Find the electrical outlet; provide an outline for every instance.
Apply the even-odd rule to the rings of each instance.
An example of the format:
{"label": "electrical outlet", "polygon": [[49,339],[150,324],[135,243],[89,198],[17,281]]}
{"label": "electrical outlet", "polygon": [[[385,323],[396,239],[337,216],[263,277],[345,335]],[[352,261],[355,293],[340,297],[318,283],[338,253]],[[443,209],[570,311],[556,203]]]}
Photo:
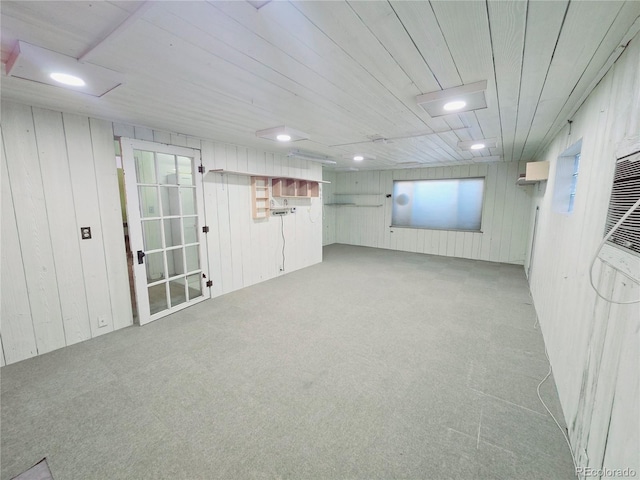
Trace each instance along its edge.
{"label": "electrical outlet", "polygon": [[83,240],[86,239],[91,239],[92,237],[91,232],[91,228],[89,227],[81,227],[81,237]]}
{"label": "electrical outlet", "polygon": [[97,322],[98,324],[98,328],[108,327],[107,326],[107,320],[106,316],[102,315],[103,316],[98,316]]}

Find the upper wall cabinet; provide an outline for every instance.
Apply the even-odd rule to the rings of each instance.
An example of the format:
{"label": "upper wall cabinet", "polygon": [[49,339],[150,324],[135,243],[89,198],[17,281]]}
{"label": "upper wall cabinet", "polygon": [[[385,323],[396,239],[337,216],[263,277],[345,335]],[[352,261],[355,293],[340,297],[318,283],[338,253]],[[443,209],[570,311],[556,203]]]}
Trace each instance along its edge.
{"label": "upper wall cabinet", "polygon": [[290,178],[272,178],[272,197],[291,197],[304,198],[319,197],[319,185],[317,181],[306,180]]}

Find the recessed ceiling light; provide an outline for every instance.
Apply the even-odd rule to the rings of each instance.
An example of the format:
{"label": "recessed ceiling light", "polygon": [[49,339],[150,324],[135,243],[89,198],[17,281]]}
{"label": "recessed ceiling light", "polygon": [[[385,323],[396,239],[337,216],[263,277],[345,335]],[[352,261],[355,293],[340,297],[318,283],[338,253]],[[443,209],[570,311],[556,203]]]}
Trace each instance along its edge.
{"label": "recessed ceiling light", "polygon": [[65,85],[74,86],[84,86],[86,81],[76,76],[68,74],[55,72],[50,74],[50,77],[54,80]]}
{"label": "recessed ceiling light", "polygon": [[473,83],[434,92],[423,94],[416,97],[416,102],[432,117],[437,117],[454,113],[464,112],[487,108],[487,104],[485,94],[487,87],[487,80]]}
{"label": "recessed ceiling light", "polygon": [[446,103],[443,107],[443,109],[447,111],[452,111],[459,110],[465,107],[466,106],[466,102],[462,101],[454,101]]}
{"label": "recessed ceiling light", "polygon": [[458,142],[458,147],[462,150],[470,151],[479,150],[487,148],[497,148],[497,138],[489,138],[487,139],[479,139],[463,141]]}
{"label": "recessed ceiling light", "polygon": [[360,161],[364,160],[364,157],[361,155],[355,155],[353,158],[354,161]]}
{"label": "recessed ceiling light", "polygon": [[288,127],[283,125],[283,126],[274,127],[262,130],[256,131],[256,136],[262,138],[282,142],[292,142],[309,139],[309,136],[305,133]]}

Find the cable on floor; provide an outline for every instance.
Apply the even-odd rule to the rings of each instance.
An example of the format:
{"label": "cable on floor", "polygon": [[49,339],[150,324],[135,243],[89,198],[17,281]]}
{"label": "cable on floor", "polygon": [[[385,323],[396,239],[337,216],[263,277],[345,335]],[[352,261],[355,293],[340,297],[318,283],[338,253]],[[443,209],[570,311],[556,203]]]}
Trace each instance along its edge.
{"label": "cable on floor", "polygon": [[546,375],[538,385],[536,389],[538,398],[546,410],[560,430],[569,448],[574,467],[574,471],[579,480],[582,480],[582,478],[578,472],[576,460],[568,437],[564,428],[560,424],[556,418],[552,413],[543,400],[540,393],[540,388],[544,383],[550,376],[552,372],[552,368],[548,354],[545,345],[545,355],[548,361],[549,365],[549,370]]}

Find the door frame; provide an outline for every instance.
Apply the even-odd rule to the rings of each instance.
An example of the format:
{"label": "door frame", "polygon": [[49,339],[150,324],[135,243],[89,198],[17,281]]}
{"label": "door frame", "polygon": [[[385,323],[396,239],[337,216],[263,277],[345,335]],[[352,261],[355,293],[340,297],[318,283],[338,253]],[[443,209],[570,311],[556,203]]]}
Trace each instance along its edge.
{"label": "door frame", "polygon": [[[120,137],[126,197],[128,231],[133,260],[134,282],[138,315],[138,324],[143,325],[174,313],[211,298],[211,289],[206,285],[209,278],[209,264],[206,234],[201,230],[206,221],[204,198],[204,182],[202,172],[198,175],[198,167],[202,165],[201,160],[201,150],[123,137]],[[197,216],[198,220],[197,231],[199,246],[201,276],[200,276],[202,296],[193,299],[151,315],[147,283],[146,262],[139,264],[135,252],[139,250],[144,251],[144,241],[142,231],[138,185],[134,155],[133,150],[140,150],[189,157],[194,159],[194,168]],[[169,282],[170,278],[168,272],[165,281]]]}

